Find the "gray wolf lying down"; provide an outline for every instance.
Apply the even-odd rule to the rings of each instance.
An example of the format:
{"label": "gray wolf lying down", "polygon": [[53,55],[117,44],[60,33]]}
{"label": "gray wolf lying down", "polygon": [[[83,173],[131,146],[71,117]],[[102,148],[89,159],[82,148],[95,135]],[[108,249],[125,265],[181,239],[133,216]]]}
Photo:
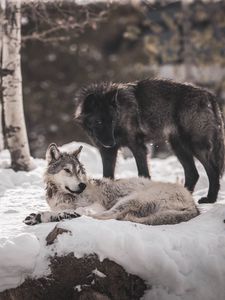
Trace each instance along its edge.
{"label": "gray wolf lying down", "polygon": [[[46,199],[52,211],[47,211],[31,214],[23,221],[28,225],[34,225],[40,223],[52,222],[79,217],[85,209],[90,208],[88,215],[94,218],[104,220],[110,219],[125,220],[150,225],[173,224],[189,220],[197,216],[199,212],[189,191],[181,185],[172,183],[154,182],[146,178],[131,178],[115,180],[107,179],[88,179],[84,167],[79,160],[79,154],[82,148],[81,147],[72,153],[61,152],[55,144],[50,144],[47,151],[46,156],[48,164],[44,177],[46,185]],[[95,213],[90,207],[97,206],[101,212]]]}

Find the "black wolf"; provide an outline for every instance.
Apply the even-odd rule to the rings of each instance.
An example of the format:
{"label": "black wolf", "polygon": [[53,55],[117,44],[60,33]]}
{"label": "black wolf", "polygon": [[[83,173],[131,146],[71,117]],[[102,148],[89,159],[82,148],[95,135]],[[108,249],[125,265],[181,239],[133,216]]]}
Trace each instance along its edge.
{"label": "black wolf", "polygon": [[185,175],[185,187],[192,192],[198,180],[199,175],[194,162],[194,156],[202,163],[209,179],[209,189],[207,197],[201,198],[198,203],[212,203],[216,201],[220,185],[220,177],[223,173],[224,167],[224,126],[221,113],[215,97],[212,93],[204,89],[187,84],[183,84],[167,80],[148,79],[132,83],[122,84],[107,83],[95,84],[81,90],[76,97],[76,103],[75,118],[87,131],[99,149],[103,163],[103,176],[113,178],[118,148],[125,146],[129,147],[135,158],[139,176],[150,177],[147,164],[147,155],[146,142],[157,142],[167,139],[183,167]]}

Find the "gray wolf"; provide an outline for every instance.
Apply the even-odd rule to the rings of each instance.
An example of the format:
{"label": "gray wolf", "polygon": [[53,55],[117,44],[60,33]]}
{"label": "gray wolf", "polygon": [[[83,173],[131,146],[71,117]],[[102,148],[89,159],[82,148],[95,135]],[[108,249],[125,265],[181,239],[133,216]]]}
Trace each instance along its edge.
{"label": "gray wolf", "polygon": [[[64,219],[76,218],[80,216],[79,210],[89,208],[90,213],[87,214],[94,218],[103,220],[110,219],[125,220],[150,225],[173,224],[186,221],[197,216],[199,212],[189,191],[181,185],[170,183],[154,182],[146,178],[132,178],[116,180],[106,179],[88,179],[84,167],[79,160],[79,154],[82,148],[81,147],[72,153],[62,153],[55,144],[51,144],[48,149],[46,155],[48,165],[44,177],[46,185],[46,199],[51,209],[51,211],[30,214],[24,222],[29,225],[45,222],[58,221]],[[92,206],[98,206],[99,213],[91,211]]]}
{"label": "gray wolf", "polygon": [[147,162],[147,153],[146,142],[156,143],[163,140],[167,140],[184,169],[185,177],[185,187],[192,193],[199,178],[193,157],[198,159],[205,168],[209,181],[209,188],[207,196],[200,199],[198,203],[212,203],[216,201],[224,168],[224,126],[220,110],[215,97],[212,93],[204,89],[187,84],[183,84],[167,80],[148,79],[131,83],[124,84],[108,83],[94,84],[82,89],[76,97],[75,119],[88,133],[98,148],[102,157],[104,177],[114,178],[114,172],[118,148],[125,146],[130,148],[136,161],[139,176],[150,177]]}

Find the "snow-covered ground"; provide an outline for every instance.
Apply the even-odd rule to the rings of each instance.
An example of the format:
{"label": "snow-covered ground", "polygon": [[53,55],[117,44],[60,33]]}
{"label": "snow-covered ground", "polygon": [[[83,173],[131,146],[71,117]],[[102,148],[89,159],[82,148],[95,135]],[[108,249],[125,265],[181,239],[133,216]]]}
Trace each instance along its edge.
{"label": "snow-covered ground", "polygon": [[[42,182],[42,175],[46,164],[44,160],[35,159],[34,163],[37,167],[28,173],[24,172],[15,173],[9,167],[9,155],[7,151],[3,151],[0,155],[0,291],[17,286],[22,283],[26,276],[42,276],[48,273],[48,257],[55,253],[62,255],[72,252],[78,257],[91,253],[97,253],[101,259],[108,257],[121,265],[128,271],[145,279],[147,284],[152,285],[152,289],[147,290],[144,299],[176,300],[180,299],[191,300],[225,300],[225,225],[222,221],[225,217],[225,176],[221,182],[221,189],[217,204],[199,206],[202,214],[198,217],[188,222],[175,225],[159,226],[149,226],[113,220],[105,221],[95,220],[84,216],[75,220],[61,222],[60,227],[68,229],[72,232],[72,236],[68,234],[59,235],[54,245],[46,246],[45,238],[54,227],[56,223],[42,224],[31,227],[25,225],[21,222],[29,213],[47,209],[44,186]],[[151,160],[151,172],[153,180],[157,180],[174,182],[183,180],[183,170],[175,157],[170,157],[164,160],[156,159]],[[89,175],[100,178],[102,173],[101,160],[97,150],[89,145],[83,144],[84,148],[81,154],[81,160],[84,164]],[[136,166],[133,159],[124,159],[120,155],[117,166],[117,177],[137,176]],[[200,178],[194,196],[196,200],[207,193],[208,181],[203,168],[198,164],[200,172]],[[62,147],[63,150],[73,150],[80,144],[72,143]]]}

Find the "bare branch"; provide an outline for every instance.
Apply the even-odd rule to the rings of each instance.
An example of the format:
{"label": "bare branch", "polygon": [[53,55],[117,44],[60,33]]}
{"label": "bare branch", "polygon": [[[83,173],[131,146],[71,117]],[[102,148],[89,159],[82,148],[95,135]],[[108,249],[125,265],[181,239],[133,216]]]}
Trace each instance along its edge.
{"label": "bare branch", "polygon": [[[32,31],[32,33],[28,33],[22,36],[22,41],[25,42],[29,40],[37,40],[43,42],[57,41],[68,40],[73,36],[76,36],[84,31],[85,28],[89,26],[96,29],[97,23],[101,22],[105,20],[107,16],[107,12],[108,4],[104,4],[100,7],[95,6],[91,5],[81,5],[73,4],[65,2],[64,3],[56,1],[56,3],[52,2],[48,3],[43,3],[39,2],[35,5],[28,4],[24,4],[23,11],[24,15],[36,26]],[[65,33],[70,32],[70,36],[66,36]],[[30,19],[31,11],[32,13],[32,18]]]}

